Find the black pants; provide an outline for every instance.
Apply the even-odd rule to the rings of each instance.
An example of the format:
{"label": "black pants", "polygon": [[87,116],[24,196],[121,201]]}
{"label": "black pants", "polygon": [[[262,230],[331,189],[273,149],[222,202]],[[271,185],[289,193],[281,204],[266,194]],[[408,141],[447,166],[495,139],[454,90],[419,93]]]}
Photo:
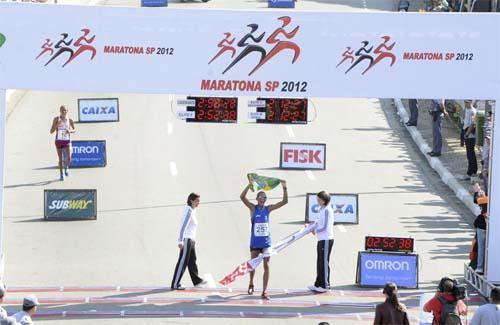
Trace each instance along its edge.
{"label": "black pants", "polygon": [[315,287],[321,287],[327,289],[330,287],[330,269],[329,262],[334,240],[322,240],[317,242],[317,277],[315,283]]}
{"label": "black pants", "polygon": [[176,288],[180,286],[180,282],[185,271],[186,267],[187,267],[192,281],[195,286],[203,281],[198,275],[198,269],[196,264],[196,260],[195,241],[190,239],[185,239],[183,248],[180,251],[179,257],[175,269],[174,275],[172,281],[171,287]]}
{"label": "black pants", "polygon": [[470,176],[477,173],[478,169],[477,159],[476,156],[475,151],[475,147],[476,139],[474,138],[466,138],[465,141],[468,164],[468,166],[467,175]]}
{"label": "black pants", "polygon": [[419,115],[418,108],[418,103],[416,99],[409,99],[410,119],[409,117],[408,123],[412,124],[417,125],[418,119],[418,113]]}

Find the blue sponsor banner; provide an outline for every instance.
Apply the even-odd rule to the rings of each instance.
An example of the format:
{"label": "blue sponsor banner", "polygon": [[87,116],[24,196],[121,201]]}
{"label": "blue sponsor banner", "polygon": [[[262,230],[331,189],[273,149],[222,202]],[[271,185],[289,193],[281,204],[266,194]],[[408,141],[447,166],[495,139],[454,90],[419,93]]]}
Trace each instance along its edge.
{"label": "blue sponsor banner", "polygon": [[295,8],[295,0],[268,0],[268,7],[271,8]]}
{"label": "blue sponsor banner", "polygon": [[378,287],[384,287],[387,282],[394,282],[398,287],[405,288],[418,288],[418,255],[414,254],[377,253],[369,252],[359,252],[358,260],[357,281],[361,286]]}
{"label": "blue sponsor banner", "polygon": [[80,123],[110,122],[119,122],[119,102],[118,98],[82,98],[78,100],[78,114]]}
{"label": "blue sponsor banner", "polygon": [[168,0],[141,0],[141,6],[144,7],[161,7],[168,6]]}
{"label": "blue sponsor banner", "polygon": [[71,168],[86,167],[105,167],[107,163],[106,146],[106,140],[96,140],[94,141],[72,141],[71,146],[72,153],[72,157],[70,166]]}

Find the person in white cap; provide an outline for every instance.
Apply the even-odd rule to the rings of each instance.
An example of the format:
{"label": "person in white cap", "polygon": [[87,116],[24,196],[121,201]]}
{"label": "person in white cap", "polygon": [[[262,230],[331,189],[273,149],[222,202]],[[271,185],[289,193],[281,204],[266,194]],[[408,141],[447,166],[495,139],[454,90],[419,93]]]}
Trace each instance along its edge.
{"label": "person in white cap", "polygon": [[17,313],[12,316],[16,319],[17,323],[18,322],[22,325],[30,325],[34,324],[31,318],[36,312],[39,305],[38,299],[34,295],[30,295],[30,296],[25,297],[23,301],[23,311]]}
{"label": "person in white cap", "polygon": [[[5,292],[6,294],[6,289],[4,285],[2,284],[0,284],[0,304],[3,304],[4,300]],[[0,320],[3,320],[7,318],[8,316],[7,312],[6,311],[3,307],[0,306]]]}

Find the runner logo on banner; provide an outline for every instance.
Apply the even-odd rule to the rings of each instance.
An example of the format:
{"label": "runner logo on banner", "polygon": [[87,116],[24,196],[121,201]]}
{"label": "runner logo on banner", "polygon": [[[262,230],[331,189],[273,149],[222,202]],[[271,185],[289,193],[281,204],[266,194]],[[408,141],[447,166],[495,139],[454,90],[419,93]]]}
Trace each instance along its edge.
{"label": "runner logo on banner", "polygon": [[[331,200],[330,204],[334,213],[334,224],[358,224],[359,222],[358,194],[334,194],[330,193]],[[319,211],[320,207],[317,201],[317,193],[307,193],[306,198],[306,216],[305,218],[306,222],[310,222],[317,221],[319,217]]]}

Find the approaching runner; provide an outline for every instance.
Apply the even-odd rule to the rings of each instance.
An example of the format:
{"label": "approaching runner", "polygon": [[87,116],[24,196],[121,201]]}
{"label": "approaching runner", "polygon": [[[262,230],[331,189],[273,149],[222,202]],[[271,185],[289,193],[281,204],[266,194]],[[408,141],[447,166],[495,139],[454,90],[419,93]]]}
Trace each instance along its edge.
{"label": "approaching runner", "polygon": [[199,277],[196,261],[197,260],[195,248],[195,242],[198,223],[196,216],[196,209],[200,202],[200,195],[191,192],[188,197],[186,206],[184,210],[181,229],[178,240],[178,246],[180,250],[178,261],[176,265],[171,285],[171,290],[184,290],[185,288],[181,286],[180,282],[187,266],[190,276],[194,286],[201,286],[206,284],[206,281]]}
{"label": "approaching runner", "polygon": [[[60,106],[60,116],[54,118],[53,121],[52,126],[50,130],[50,134],[56,132],[55,144],[59,160],[60,180],[64,181],[64,175],[68,177],[69,175],[68,169],[71,161],[71,157],[70,134],[75,132],[75,128],[73,120],[69,118],[67,115],[68,109],[64,106]],[[66,155],[66,161],[64,167],[64,174],[63,176],[63,151]]]}
{"label": "approaching runner", "polygon": [[[257,205],[252,204],[246,197],[247,192],[252,186],[252,180],[250,180],[250,184],[244,189],[240,196],[240,198],[247,207],[249,208],[251,217],[251,237],[250,246],[251,258],[257,257],[260,253],[264,254],[268,252],[271,245],[271,237],[269,229],[269,216],[271,212],[287,204],[288,202],[288,196],[286,182],[282,180],[281,182],[283,189],[283,200],[273,205],[264,206],[267,198],[265,192],[261,191],[257,193]],[[270,257],[265,257],[264,262],[263,290],[261,295],[262,299],[269,300],[267,290],[269,279],[269,263]],[[248,290],[248,294],[254,294],[254,281],[255,270],[250,273],[250,280]]]}

